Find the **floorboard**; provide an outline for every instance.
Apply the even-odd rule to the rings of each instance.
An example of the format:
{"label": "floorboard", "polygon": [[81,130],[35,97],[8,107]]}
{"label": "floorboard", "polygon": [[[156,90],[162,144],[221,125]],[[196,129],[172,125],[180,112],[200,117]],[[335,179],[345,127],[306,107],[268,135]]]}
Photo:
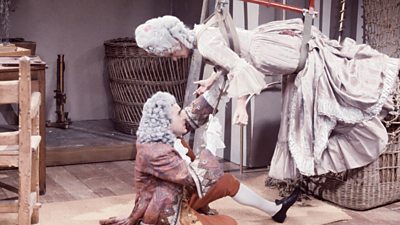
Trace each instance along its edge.
{"label": "floorboard", "polygon": [[[134,161],[118,161],[114,162],[94,163],[88,164],[47,167],[47,193],[39,198],[42,203],[53,202],[59,202],[82,199],[94,198],[130,194],[135,193],[135,189],[133,183],[134,176],[133,171],[134,165]],[[400,221],[400,202],[396,202],[388,205],[365,211],[358,211],[342,209],[354,219],[332,223],[329,225],[397,225]],[[250,179],[260,173],[266,172],[248,172],[240,174],[238,165],[228,162],[224,162],[223,167],[228,170],[240,180]],[[15,183],[16,179],[16,171],[7,171],[0,172],[0,181],[8,180]],[[6,199],[16,195],[7,191],[0,191],[0,199]]]}
{"label": "floorboard", "polygon": [[46,128],[47,141],[46,146],[46,166],[57,166],[75,164],[101,162],[123,160],[130,160],[134,159],[136,152],[135,146],[134,144],[135,140],[134,136],[123,133],[115,130],[111,120],[95,120],[75,121],[70,125],[68,129],[50,128]]}
{"label": "floorboard", "polygon": [[47,169],[47,175],[51,178],[59,185],[63,187],[67,191],[66,193],[71,195],[76,199],[83,199],[94,198],[98,197],[87,185],[80,181],[80,179],[69,172],[66,168],[67,167],[51,167]]}
{"label": "floorboard", "polygon": [[[65,130],[53,128],[47,128],[47,190],[46,194],[40,197],[40,202],[44,203],[55,202],[61,202],[82,199],[94,198],[130,194],[135,193],[135,188],[133,183],[134,177],[134,156],[136,152],[134,145],[134,138],[132,136],[115,131],[110,120],[95,120],[93,121],[74,121],[70,129]],[[400,202],[396,202],[388,205],[365,211],[358,211],[343,209],[354,219],[347,221],[343,221],[332,223],[330,225],[389,225],[400,224]],[[240,174],[238,165],[228,162],[221,162],[225,171],[233,174],[240,180],[250,179],[261,172],[246,170],[244,174]],[[0,173],[0,182],[6,182],[13,185],[17,185],[16,170],[2,170]],[[6,190],[0,189],[0,200],[4,199],[15,198],[16,194]],[[83,163],[85,164],[71,165],[77,163]]]}

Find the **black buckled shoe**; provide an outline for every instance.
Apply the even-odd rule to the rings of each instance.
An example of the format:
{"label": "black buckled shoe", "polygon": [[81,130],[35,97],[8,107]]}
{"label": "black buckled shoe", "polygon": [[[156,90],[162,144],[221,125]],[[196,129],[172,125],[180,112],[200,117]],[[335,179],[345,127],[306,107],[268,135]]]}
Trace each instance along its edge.
{"label": "black buckled shoe", "polygon": [[276,205],[282,205],[281,209],[273,216],[272,217],[273,220],[279,223],[283,223],[286,218],[286,213],[291,206],[296,202],[301,192],[299,188],[296,188],[291,194],[291,195],[286,198],[284,198],[280,200],[275,200]]}
{"label": "black buckled shoe", "polygon": [[275,204],[278,205],[282,203],[286,198],[285,196],[284,198],[280,199],[275,199]]}

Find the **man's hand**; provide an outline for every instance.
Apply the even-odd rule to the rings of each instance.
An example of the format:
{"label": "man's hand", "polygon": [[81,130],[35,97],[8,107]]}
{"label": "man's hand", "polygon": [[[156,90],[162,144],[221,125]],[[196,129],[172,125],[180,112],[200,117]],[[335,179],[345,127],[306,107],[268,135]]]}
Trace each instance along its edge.
{"label": "man's hand", "polygon": [[194,84],[200,85],[193,94],[196,95],[196,94],[200,95],[204,93],[206,91],[210,89],[212,85],[213,85],[220,75],[218,72],[213,72],[208,78],[203,80],[195,81]]}
{"label": "man's hand", "polygon": [[196,95],[196,94],[199,95],[203,94],[206,91],[212,86],[213,82],[213,81],[208,78],[208,79],[196,81],[195,80],[194,84],[200,85],[195,91],[193,94]]}

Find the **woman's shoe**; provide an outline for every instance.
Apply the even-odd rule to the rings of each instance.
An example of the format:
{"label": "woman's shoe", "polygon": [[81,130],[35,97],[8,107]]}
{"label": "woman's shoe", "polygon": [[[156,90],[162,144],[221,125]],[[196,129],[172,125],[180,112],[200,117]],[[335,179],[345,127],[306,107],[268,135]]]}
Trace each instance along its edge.
{"label": "woman's shoe", "polygon": [[273,220],[279,223],[283,223],[286,218],[286,213],[291,206],[296,202],[301,192],[299,188],[296,188],[291,194],[291,195],[286,198],[284,198],[280,200],[276,200],[275,203],[278,205],[282,205],[281,209],[273,216],[272,217]]}

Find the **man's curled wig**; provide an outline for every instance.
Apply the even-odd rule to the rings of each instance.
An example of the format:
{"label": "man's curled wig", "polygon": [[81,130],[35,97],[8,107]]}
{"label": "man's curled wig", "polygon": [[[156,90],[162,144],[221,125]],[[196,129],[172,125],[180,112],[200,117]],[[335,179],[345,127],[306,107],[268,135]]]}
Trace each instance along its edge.
{"label": "man's curled wig", "polygon": [[176,137],[170,128],[172,118],[170,114],[172,106],[177,102],[174,96],[166,92],[158,92],[148,99],[144,105],[140,122],[137,132],[137,141],[140,143],[159,143],[170,144],[172,147],[176,138]]}

